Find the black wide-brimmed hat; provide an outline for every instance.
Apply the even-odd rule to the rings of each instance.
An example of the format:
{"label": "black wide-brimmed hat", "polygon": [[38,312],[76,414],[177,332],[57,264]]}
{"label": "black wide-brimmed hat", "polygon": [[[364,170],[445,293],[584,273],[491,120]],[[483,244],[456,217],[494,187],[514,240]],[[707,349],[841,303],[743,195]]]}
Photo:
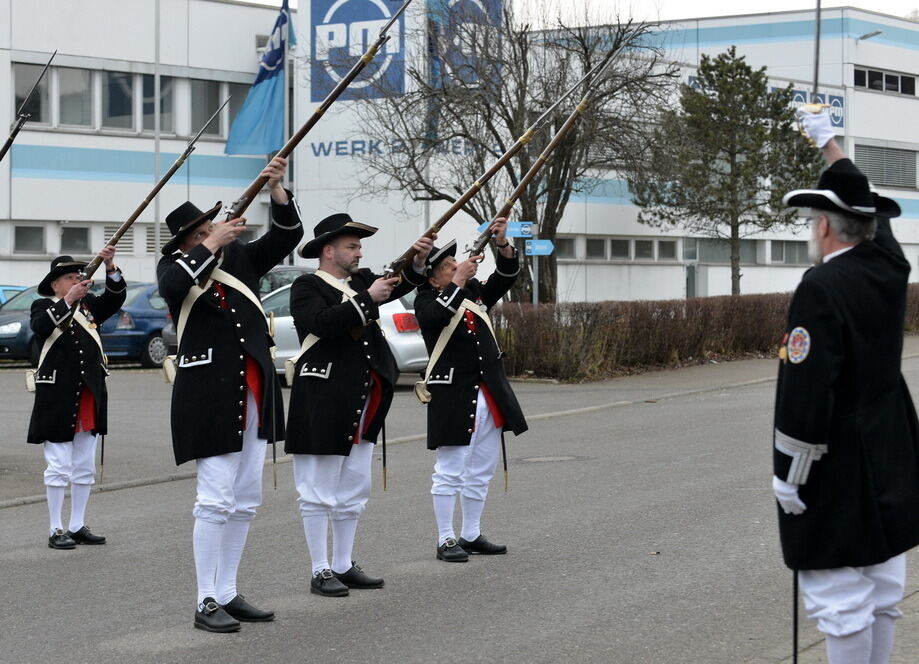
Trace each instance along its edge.
{"label": "black wide-brimmed hat", "polygon": [[219,200],[211,210],[203,212],[190,202],[187,201],[168,214],[165,221],[173,236],[162,248],[162,255],[170,255],[177,250],[183,239],[203,223],[213,221],[220,209],[222,204]]}
{"label": "black wide-brimmed hat", "polygon": [[336,213],[325,218],[314,227],[314,238],[301,247],[298,253],[302,258],[319,258],[323,247],[336,238],[345,235],[352,235],[361,238],[368,237],[376,233],[378,228],[353,221],[348,213]]}
{"label": "black wide-brimmed hat", "polygon": [[457,250],[457,244],[455,238],[441,248],[434,246],[426,259],[426,265],[429,269],[428,274],[435,269],[438,264],[447,257],[455,257]]}
{"label": "black wide-brimmed hat", "polygon": [[75,261],[70,255],[63,255],[55,258],[51,261],[49,273],[42,279],[37,288],[37,292],[41,295],[49,297],[54,297],[54,292],[50,285],[53,281],[66,274],[74,272],[80,272],[87,264],[87,262],[81,261]]}
{"label": "black wide-brimmed hat", "polygon": [[890,217],[900,216],[900,209],[895,201],[878,195],[873,190],[866,176],[860,172],[849,159],[840,159],[828,167],[821,175],[816,189],[797,190],[790,192],[782,198],[785,205],[796,207],[807,207],[815,209],[848,213],[869,220],[875,216]]}

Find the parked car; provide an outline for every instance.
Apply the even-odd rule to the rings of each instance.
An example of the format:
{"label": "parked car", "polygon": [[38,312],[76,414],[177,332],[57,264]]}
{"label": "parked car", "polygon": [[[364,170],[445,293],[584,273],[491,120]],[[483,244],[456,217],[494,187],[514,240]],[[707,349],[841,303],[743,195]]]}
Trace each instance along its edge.
{"label": "parked car", "polygon": [[[126,299],[120,310],[104,322],[99,330],[105,352],[109,358],[138,359],[143,366],[152,368],[161,366],[167,352],[167,344],[163,339],[162,332],[169,319],[169,313],[164,299],[159,295],[157,284],[151,283],[128,283]],[[104,288],[104,284],[99,284],[94,288]]]}
{"label": "parked car", "polygon": [[315,268],[303,266],[291,266],[281,265],[274,268],[260,279],[258,296],[262,298],[275,291],[283,286],[291,284],[301,275],[315,272]]}
{"label": "parked car", "polygon": [[[380,324],[401,373],[420,373],[426,365],[428,356],[413,309],[415,290],[405,296],[380,306]],[[290,285],[286,285],[264,297],[262,302],[265,313],[275,313],[275,331],[276,355],[275,364],[277,372],[283,376],[286,360],[297,354],[301,348],[290,310]]]}
{"label": "parked car", "polygon": [[30,325],[30,313],[32,302],[41,297],[37,291],[37,286],[32,286],[21,291],[12,297],[0,306],[0,359],[29,360],[33,366],[37,366],[41,349],[35,340]]}
{"label": "parked car", "polygon": [[4,285],[0,285],[0,305],[5,304],[7,301],[20,292],[26,289],[26,287],[20,286]]}

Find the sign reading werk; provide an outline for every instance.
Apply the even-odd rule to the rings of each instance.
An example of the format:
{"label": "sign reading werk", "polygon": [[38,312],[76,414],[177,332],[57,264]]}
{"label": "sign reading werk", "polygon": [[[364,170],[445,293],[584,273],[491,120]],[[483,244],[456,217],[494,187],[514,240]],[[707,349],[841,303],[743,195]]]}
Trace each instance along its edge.
{"label": "sign reading werk", "polygon": [[[379,31],[401,5],[401,0],[312,0],[311,7],[312,40],[311,53],[311,102],[321,102],[377,38]],[[377,56],[338,99],[346,100],[377,98],[404,93],[404,36],[405,14],[403,14],[388,32],[391,38]]]}

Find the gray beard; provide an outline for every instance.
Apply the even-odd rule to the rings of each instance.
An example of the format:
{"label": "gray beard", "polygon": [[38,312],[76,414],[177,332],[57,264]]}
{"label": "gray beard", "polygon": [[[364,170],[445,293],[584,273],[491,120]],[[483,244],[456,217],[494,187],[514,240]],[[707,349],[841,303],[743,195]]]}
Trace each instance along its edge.
{"label": "gray beard", "polygon": [[812,231],[808,241],[808,258],[816,265],[822,264],[823,257],[820,253],[820,250],[814,233],[814,229],[812,227]]}

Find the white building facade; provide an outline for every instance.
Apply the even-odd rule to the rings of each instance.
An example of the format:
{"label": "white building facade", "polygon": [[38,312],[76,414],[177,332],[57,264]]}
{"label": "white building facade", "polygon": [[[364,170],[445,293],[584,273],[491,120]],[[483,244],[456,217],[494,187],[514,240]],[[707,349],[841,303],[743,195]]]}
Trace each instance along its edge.
{"label": "white building facade", "polygon": [[[54,49],[59,51],[30,111],[33,116],[0,166],[0,284],[37,284],[55,254],[90,255],[141,202],[156,180],[153,78],[158,69],[162,80],[159,173],[166,170],[201,124],[229,94],[233,100],[190,158],[119,246],[119,260],[131,280],[154,281],[155,262],[169,230],[155,222],[186,199],[203,207],[234,200],[259,172],[267,156],[224,156],[225,136],[257,70],[258,50],[277,17],[277,8],[223,0],[46,0],[0,0],[0,16],[10,16],[8,28],[0,28],[0,90],[8,90],[8,103],[0,106],[0,126],[11,126],[20,100]],[[827,96],[843,147],[885,195],[898,199],[905,213],[894,227],[912,265],[919,268],[919,194],[916,179],[919,132],[915,84],[919,71],[919,24],[858,9],[824,9],[822,23],[820,93]],[[610,176],[570,202],[557,239],[560,299],[571,301],[678,298],[730,293],[730,277],[726,245],[673,230],[665,232],[639,224],[623,180]],[[346,211],[360,221],[380,227],[380,233],[365,242],[365,264],[378,269],[403,251],[443,208],[414,203],[405,195],[368,199],[360,197],[361,152],[388,148],[385,138],[364,134],[347,93],[296,150],[293,184],[309,229],[327,214]],[[802,102],[810,94],[814,51],[814,12],[788,12],[665,23],[662,43],[689,82],[703,54],[716,55],[734,44],[753,67],[766,66],[774,86],[793,85]],[[292,96],[294,128],[302,124],[343,71],[332,66],[331,47],[357,56],[396,4],[373,0],[301,0],[293,19],[299,42]],[[788,232],[761,235],[743,241],[741,290],[745,293],[791,291],[806,266],[805,236]],[[391,41],[367,71],[398,84],[414,48],[405,37],[423,14],[423,2],[396,25]],[[446,227],[445,237],[468,243],[477,233],[470,220],[458,218]],[[268,206],[264,197],[246,213],[254,234],[267,224]],[[475,5],[494,12],[501,0],[475,0]],[[159,49],[156,37],[156,5],[159,9]]]}

